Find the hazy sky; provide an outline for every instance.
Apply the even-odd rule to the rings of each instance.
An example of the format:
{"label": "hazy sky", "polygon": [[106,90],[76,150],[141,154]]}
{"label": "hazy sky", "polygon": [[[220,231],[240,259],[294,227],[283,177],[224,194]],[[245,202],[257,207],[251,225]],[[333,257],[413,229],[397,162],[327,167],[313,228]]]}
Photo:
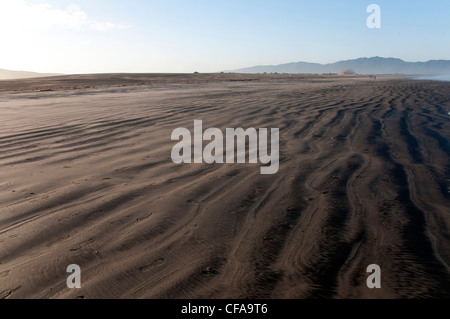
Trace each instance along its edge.
{"label": "hazy sky", "polygon": [[[44,72],[73,73],[122,72],[213,72],[257,65],[276,64],[299,61],[326,63],[352,58],[377,56],[402,58],[407,61],[426,61],[432,59],[450,59],[450,0],[413,1],[397,0],[317,0],[313,1],[291,0],[60,0],[0,0],[0,68]],[[369,29],[366,25],[367,14],[366,9],[371,2],[381,6],[381,29]]]}

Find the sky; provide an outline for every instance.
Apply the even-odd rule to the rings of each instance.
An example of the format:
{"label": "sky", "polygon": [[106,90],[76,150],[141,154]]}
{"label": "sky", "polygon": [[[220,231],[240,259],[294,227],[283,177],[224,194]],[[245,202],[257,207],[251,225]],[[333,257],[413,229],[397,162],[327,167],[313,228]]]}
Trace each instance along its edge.
{"label": "sky", "polygon": [[[328,63],[354,58],[378,56],[399,58],[411,62],[450,58],[450,0],[417,1],[413,0],[317,0],[313,1],[293,0],[67,0],[0,0],[0,68],[50,73],[171,72],[217,72],[259,65],[274,65],[298,61]],[[365,23],[370,14],[365,10],[372,3],[381,7],[381,29],[369,29]]]}

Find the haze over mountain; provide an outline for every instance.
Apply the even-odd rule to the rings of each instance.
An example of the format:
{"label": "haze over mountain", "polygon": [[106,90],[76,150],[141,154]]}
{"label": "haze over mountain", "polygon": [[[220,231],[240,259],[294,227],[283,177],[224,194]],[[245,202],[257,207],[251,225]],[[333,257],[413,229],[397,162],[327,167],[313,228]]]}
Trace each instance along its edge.
{"label": "haze over mountain", "polygon": [[0,80],[20,79],[25,78],[31,78],[42,77],[53,76],[62,75],[60,74],[45,73],[41,73],[22,71],[16,71],[10,70],[0,69]]}
{"label": "haze over mountain", "polygon": [[343,70],[350,69],[359,74],[393,74],[416,75],[450,75],[450,60],[432,60],[425,62],[406,62],[400,59],[396,58],[370,57],[372,58],[361,58],[336,62],[335,63],[325,64],[302,62],[295,62],[277,65],[257,66],[235,70],[230,72],[245,73],[264,73],[262,72],[272,73],[276,72],[281,73],[310,73],[314,74],[333,73],[339,73]]}

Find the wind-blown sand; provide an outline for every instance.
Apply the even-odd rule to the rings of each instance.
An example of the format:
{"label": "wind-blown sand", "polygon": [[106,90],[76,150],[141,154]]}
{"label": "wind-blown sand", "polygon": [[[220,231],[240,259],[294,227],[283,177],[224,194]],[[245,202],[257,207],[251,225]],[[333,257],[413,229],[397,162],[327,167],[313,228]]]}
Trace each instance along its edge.
{"label": "wind-blown sand", "polygon": [[[450,83],[402,79],[353,77],[225,74],[221,75],[92,75],[0,82],[0,298],[361,298],[450,298],[450,143]],[[203,120],[203,127],[280,128],[280,168],[276,175],[260,175],[260,164],[174,164],[171,159],[171,132],[179,126],[192,130],[194,119]],[[366,267],[371,264],[380,264],[382,289],[368,289]],[[81,268],[82,289],[67,289],[68,264],[78,264]]]}

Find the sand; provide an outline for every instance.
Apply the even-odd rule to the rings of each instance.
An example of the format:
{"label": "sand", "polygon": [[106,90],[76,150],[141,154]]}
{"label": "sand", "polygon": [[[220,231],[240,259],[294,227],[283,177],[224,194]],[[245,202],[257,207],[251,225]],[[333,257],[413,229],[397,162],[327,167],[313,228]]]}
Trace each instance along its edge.
{"label": "sand", "polygon": [[[180,75],[83,75],[0,82],[0,298],[437,298],[450,297],[450,165],[450,83],[377,76],[376,80],[363,77],[217,74]],[[204,127],[280,128],[280,169],[275,175],[260,175],[260,164],[174,164],[170,157],[172,147],[171,132],[178,127],[193,128],[194,119],[202,120]],[[81,269],[81,289],[69,289],[66,284],[68,264],[78,264]],[[369,289],[366,283],[370,263],[381,266],[381,289]]]}

